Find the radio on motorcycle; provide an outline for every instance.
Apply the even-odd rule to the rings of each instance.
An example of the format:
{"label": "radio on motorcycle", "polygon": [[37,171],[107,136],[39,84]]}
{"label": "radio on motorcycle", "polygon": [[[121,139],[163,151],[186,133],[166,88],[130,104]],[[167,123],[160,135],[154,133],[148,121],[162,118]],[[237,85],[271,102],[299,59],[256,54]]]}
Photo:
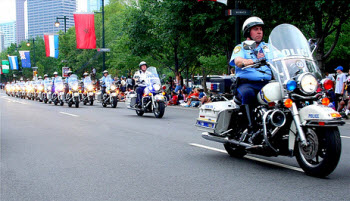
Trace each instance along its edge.
{"label": "radio on motorcycle", "polygon": [[[325,91],[318,91],[319,85],[317,80],[321,80],[322,75],[312,56],[307,40],[297,27],[289,24],[282,24],[273,29],[269,38],[269,53],[274,56],[267,59],[266,63],[271,69],[274,79],[264,86],[257,95],[258,105],[253,109],[254,133],[248,133],[248,121],[245,114],[245,109],[236,98],[232,100],[209,103],[200,106],[199,115],[195,124],[199,130],[204,131],[201,136],[205,139],[222,143],[230,156],[235,157],[242,157],[248,153],[257,154],[265,156],[277,156],[282,155],[296,158],[299,165],[309,176],[324,177],[332,173],[337,166],[341,153],[341,139],[338,127],[344,124],[339,113],[328,107],[329,99],[325,97]],[[326,80],[321,84],[325,90],[329,90],[332,86],[331,82]],[[242,68],[251,68],[265,65],[258,61],[253,65]]]}

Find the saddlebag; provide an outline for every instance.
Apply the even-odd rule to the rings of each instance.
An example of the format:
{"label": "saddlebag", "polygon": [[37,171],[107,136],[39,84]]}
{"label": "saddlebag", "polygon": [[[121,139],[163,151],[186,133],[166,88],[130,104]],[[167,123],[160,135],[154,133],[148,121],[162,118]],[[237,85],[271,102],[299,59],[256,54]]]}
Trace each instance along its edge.
{"label": "saddlebag", "polygon": [[198,130],[206,132],[213,133],[217,135],[220,135],[227,130],[234,110],[239,110],[239,106],[237,106],[235,102],[231,100],[232,101],[222,101],[205,104],[200,107],[199,112],[199,116],[196,121],[196,126]]}

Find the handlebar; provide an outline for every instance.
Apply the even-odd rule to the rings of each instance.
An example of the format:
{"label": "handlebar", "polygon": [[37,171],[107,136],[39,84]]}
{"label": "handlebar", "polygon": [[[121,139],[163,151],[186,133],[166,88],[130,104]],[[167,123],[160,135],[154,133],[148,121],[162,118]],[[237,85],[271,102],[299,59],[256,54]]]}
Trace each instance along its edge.
{"label": "handlebar", "polygon": [[254,63],[254,64],[246,66],[240,69],[244,70],[250,68],[259,68],[261,66],[267,65],[266,59],[265,58],[261,58],[259,59],[255,62]]}

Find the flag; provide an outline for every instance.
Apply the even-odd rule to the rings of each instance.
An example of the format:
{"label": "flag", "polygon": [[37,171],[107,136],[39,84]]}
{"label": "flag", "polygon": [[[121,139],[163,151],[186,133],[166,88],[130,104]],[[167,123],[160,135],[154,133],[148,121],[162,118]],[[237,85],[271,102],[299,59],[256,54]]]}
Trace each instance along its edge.
{"label": "flag", "polygon": [[30,55],[30,51],[19,51],[20,56],[22,65],[22,68],[30,68],[31,66]]}
{"label": "flag", "polygon": [[94,14],[92,13],[87,13],[81,14],[75,13],[74,16],[76,35],[77,49],[95,49],[96,47],[96,39],[94,23]]}
{"label": "flag", "polygon": [[18,70],[18,61],[17,56],[9,56],[9,62],[12,70]]}
{"label": "flag", "polygon": [[5,60],[2,60],[2,73],[4,74],[8,74],[9,72],[9,61]]}
{"label": "flag", "polygon": [[198,2],[203,1],[212,1],[225,4],[226,6],[227,4],[227,0],[198,0]]}
{"label": "flag", "polygon": [[53,57],[57,59],[58,58],[59,50],[58,48],[59,44],[59,36],[57,35],[51,34],[49,35],[44,35],[45,47],[46,53],[46,57]]}

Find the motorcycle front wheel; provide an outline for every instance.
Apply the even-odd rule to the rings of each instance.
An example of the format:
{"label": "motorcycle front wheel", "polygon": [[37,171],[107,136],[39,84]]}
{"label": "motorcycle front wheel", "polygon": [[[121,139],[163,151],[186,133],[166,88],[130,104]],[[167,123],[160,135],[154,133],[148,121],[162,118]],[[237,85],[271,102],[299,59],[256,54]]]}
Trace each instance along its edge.
{"label": "motorcycle front wheel", "polygon": [[228,143],[224,144],[224,147],[228,154],[232,157],[238,158],[242,158],[248,153],[242,148],[240,148],[235,146]]}
{"label": "motorcycle front wheel", "polygon": [[295,152],[296,158],[300,166],[305,172],[308,175],[318,177],[325,177],[332,173],[337,166],[340,158],[341,152],[341,141],[339,129],[337,127],[329,128],[316,129],[308,128],[304,130],[306,139],[309,144],[308,146],[303,147],[300,142],[296,142]]}
{"label": "motorcycle front wheel", "polygon": [[117,104],[117,100],[118,102],[117,97],[113,97],[112,100],[111,106],[112,108],[116,108]]}
{"label": "motorcycle front wheel", "polygon": [[164,114],[165,110],[165,106],[164,102],[155,102],[155,106],[156,106],[154,109],[154,114],[156,118],[162,118]]}
{"label": "motorcycle front wheel", "polygon": [[139,116],[143,116],[144,112],[145,111],[137,110],[136,109],[136,114]]}

